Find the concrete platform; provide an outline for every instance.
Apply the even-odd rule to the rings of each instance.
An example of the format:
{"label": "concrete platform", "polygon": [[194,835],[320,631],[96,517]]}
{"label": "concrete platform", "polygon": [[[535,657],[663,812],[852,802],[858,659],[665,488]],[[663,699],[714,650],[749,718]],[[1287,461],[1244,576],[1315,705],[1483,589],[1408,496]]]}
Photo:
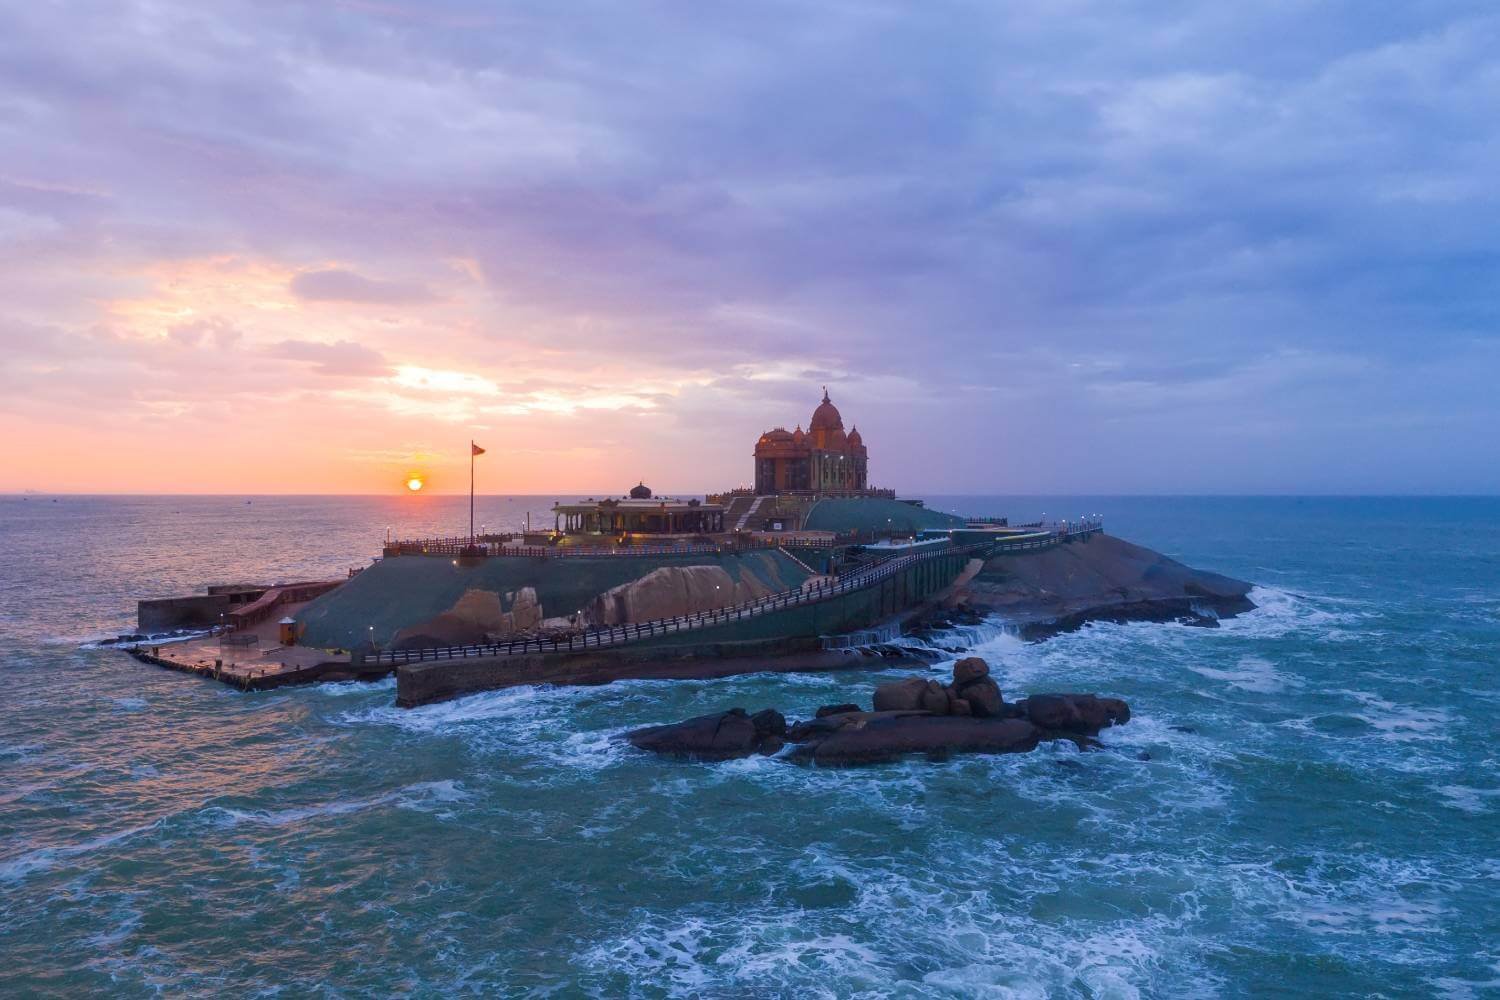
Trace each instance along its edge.
{"label": "concrete platform", "polygon": [[295,616],[302,606],[293,604],[277,610],[281,613],[249,630],[229,635],[256,635],[259,643],[247,646],[223,643],[219,635],[159,646],[144,645],[129,651],[136,659],[169,669],[205,677],[246,690],[257,690],[334,680],[377,679],[394,673],[391,665],[355,664],[348,653],[297,646],[284,646],[279,643],[277,618],[286,615]]}

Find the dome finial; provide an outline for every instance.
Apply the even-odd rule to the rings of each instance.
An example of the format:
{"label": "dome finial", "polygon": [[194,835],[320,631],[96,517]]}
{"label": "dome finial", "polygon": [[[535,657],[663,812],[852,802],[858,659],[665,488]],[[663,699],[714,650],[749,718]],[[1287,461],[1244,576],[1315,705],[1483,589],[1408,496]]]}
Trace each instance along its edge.
{"label": "dome finial", "polygon": [[825,384],[823,387],[823,395],[822,402],[830,402],[827,386]]}

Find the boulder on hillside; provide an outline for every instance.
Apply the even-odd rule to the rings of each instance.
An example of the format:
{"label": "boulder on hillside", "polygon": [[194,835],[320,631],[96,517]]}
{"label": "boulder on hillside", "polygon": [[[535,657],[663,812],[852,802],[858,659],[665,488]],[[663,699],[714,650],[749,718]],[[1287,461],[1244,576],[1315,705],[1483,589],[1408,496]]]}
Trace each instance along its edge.
{"label": "boulder on hillside", "polygon": [[1119,699],[1101,698],[1093,694],[1054,694],[1033,695],[1016,703],[1016,708],[1023,712],[1028,720],[1043,728],[1094,737],[1103,728],[1128,722],[1130,718],[1130,710],[1127,703]]}
{"label": "boulder on hillside", "polygon": [[783,746],[786,727],[784,716],[771,708],[751,716],[741,707],[724,712],[696,717],[682,722],[640,729],[626,734],[626,739],[637,748],[664,755],[707,760],[722,760],[743,757],[756,753],[774,753]]}
{"label": "boulder on hillside", "polygon": [[470,623],[481,631],[488,633],[501,633],[506,631],[506,617],[502,609],[499,595],[493,591],[471,588],[465,591],[449,612],[458,618]]}
{"label": "boulder on hillside", "polygon": [[675,617],[740,604],[768,595],[772,589],[747,571],[738,582],[720,565],[661,566],[635,580],[611,588],[594,599],[588,609],[588,620],[597,624],[609,625]]}
{"label": "boulder on hillside", "polygon": [[527,586],[519,589],[516,593],[510,613],[513,631],[525,632],[538,628],[544,620],[543,608],[533,587]]}
{"label": "boulder on hillside", "polygon": [[395,650],[410,650],[471,644],[484,642],[487,638],[487,633],[472,621],[451,612],[444,612],[427,620],[397,631],[388,647]]}

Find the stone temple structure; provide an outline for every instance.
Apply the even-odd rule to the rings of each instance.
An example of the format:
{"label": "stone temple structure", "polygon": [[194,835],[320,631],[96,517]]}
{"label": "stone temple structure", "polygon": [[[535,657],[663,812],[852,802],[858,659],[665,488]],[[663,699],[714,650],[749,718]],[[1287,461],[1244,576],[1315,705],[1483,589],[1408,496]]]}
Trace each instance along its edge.
{"label": "stone temple structure", "polygon": [[840,412],[831,401],[825,387],[822,401],[815,410],[805,432],[799,424],[791,433],[781,426],[763,433],[757,441],[754,452],[755,476],[754,490],[757,496],[807,491],[820,494],[861,493],[867,491],[867,450],[856,426],[845,432]]}

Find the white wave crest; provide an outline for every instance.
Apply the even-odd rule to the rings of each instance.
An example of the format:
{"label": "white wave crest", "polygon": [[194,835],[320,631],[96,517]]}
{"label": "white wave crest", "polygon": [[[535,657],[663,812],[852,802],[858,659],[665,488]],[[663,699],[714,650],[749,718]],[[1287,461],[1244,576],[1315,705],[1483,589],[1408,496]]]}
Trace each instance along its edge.
{"label": "white wave crest", "polygon": [[358,799],[339,800],[282,809],[240,809],[223,806],[212,806],[204,810],[204,815],[216,826],[231,828],[242,825],[281,827],[299,825],[318,818],[341,816],[387,805],[423,811],[440,811],[441,805],[466,800],[469,796],[458,781],[440,780],[415,783],[385,794]]}

